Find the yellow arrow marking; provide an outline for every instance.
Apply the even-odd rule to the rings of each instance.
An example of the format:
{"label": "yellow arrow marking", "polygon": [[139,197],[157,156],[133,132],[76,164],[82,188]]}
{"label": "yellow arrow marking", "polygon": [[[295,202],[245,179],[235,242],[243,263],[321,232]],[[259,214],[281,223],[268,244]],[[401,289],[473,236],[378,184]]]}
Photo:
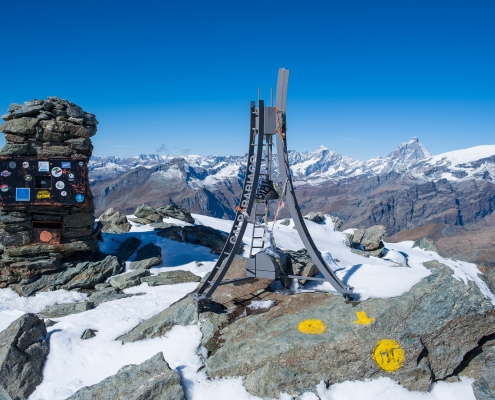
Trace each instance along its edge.
{"label": "yellow arrow marking", "polygon": [[320,320],[303,320],[305,321],[300,322],[298,326],[298,330],[303,333],[308,334],[320,334],[324,333],[326,329],[326,325]]}
{"label": "yellow arrow marking", "polygon": [[355,324],[359,324],[368,325],[375,321],[375,318],[369,318],[367,315],[365,311],[358,311],[360,312],[356,312],[357,321],[356,319],[354,322]]}
{"label": "yellow arrow marking", "polygon": [[405,360],[405,353],[402,347],[395,340],[387,339],[382,339],[376,343],[373,353],[373,358],[377,365],[383,370],[387,372],[392,372],[397,370],[402,367]]}

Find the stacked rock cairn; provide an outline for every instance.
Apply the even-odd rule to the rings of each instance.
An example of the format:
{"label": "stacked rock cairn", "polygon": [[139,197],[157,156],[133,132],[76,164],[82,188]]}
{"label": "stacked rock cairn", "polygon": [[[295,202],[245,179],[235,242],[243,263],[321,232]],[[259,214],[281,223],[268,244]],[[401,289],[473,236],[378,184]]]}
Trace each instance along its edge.
{"label": "stacked rock cairn", "polygon": [[[6,206],[0,202],[0,289],[23,282],[28,282],[41,274],[60,268],[62,260],[78,252],[90,252],[98,249],[98,228],[94,227],[94,211],[93,198],[89,188],[89,180],[87,180],[86,191],[86,201],[84,205],[56,206],[44,205]],[[98,122],[93,114],[84,111],[78,105],[57,97],[48,97],[48,99],[27,101],[23,104],[11,104],[7,114],[1,116],[5,122],[0,126],[0,131],[4,132],[6,143],[0,152],[1,157],[21,158],[25,156],[34,156],[38,158],[66,157],[76,160],[88,160],[92,153],[93,148],[90,138],[96,134]],[[31,243],[31,229],[33,221],[61,221],[61,239],[59,244]]]}

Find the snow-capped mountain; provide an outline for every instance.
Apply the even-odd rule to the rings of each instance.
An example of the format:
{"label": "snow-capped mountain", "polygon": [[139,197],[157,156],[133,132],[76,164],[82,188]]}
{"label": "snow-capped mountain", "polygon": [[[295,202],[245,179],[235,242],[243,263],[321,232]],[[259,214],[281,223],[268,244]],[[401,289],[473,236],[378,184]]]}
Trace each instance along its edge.
{"label": "snow-capped mountain", "polygon": [[[387,156],[361,161],[341,155],[322,146],[313,152],[289,151],[289,158],[299,202],[303,211],[321,211],[334,213],[351,226],[368,226],[379,223],[385,225],[390,233],[430,223],[440,223],[462,225],[478,221],[495,210],[495,145],[480,146],[441,154],[433,156],[415,137],[409,141],[401,144]],[[247,156],[197,156],[191,155],[178,157],[153,155],[142,155],[134,158],[103,157],[93,157],[89,165],[97,211],[101,212],[110,206],[131,213],[138,204],[147,203],[156,206],[171,202],[184,206],[192,211],[222,218],[232,218],[245,175]],[[276,176],[279,169],[275,158],[274,171]]]}

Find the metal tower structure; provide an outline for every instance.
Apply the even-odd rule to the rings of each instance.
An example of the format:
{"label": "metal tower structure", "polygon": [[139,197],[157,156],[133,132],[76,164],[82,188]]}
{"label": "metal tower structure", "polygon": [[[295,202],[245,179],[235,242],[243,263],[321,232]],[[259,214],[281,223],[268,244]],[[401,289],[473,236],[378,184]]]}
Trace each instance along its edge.
{"label": "metal tower structure", "polygon": [[[302,277],[306,280],[328,281],[336,291],[348,299],[352,293],[353,288],[344,284],[326,263],[316,246],[306,226],[296,199],[288,159],[286,129],[286,106],[289,71],[281,67],[279,70],[276,93],[276,106],[265,107],[263,100],[258,100],[257,107],[253,100],[250,104],[250,124],[248,157],[245,181],[233,225],[219,258],[209,276],[196,293],[189,294],[197,303],[197,308],[199,312],[199,303],[211,297],[218,286],[256,277],[275,279],[282,277],[289,278],[303,278],[295,275],[288,275],[286,271],[286,258],[284,252],[276,247],[272,236],[267,227],[269,202],[281,199],[274,187],[272,177],[272,156],[273,139],[275,135],[280,176],[283,187],[281,195],[287,205],[301,239],[311,258],[324,278]],[[246,277],[232,280],[222,280],[239,250],[248,224],[253,224],[251,239],[250,256],[247,262]],[[262,174],[263,148],[265,148],[264,174]],[[257,222],[262,215],[266,224],[261,224]],[[261,174],[263,179],[259,183]],[[268,247],[264,244],[268,240]]]}

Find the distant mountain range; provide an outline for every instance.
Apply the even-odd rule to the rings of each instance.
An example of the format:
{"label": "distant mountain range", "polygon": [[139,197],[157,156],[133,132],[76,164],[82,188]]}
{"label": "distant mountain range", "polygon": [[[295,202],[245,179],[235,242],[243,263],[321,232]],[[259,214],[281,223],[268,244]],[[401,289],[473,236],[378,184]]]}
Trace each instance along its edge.
{"label": "distant mountain range", "polygon": [[[479,221],[495,210],[495,145],[479,146],[433,156],[415,137],[408,142],[402,143],[386,157],[361,161],[341,155],[322,146],[314,152],[289,151],[289,159],[299,202],[303,212],[321,211],[333,214],[343,219],[346,227],[365,227],[376,224],[386,225],[389,234],[432,223],[456,225],[461,226]],[[195,212],[221,218],[232,218],[245,175],[246,156],[174,156],[142,155],[130,158],[110,157],[92,157],[89,165],[91,182],[98,214],[111,207],[130,213],[141,203],[159,206],[173,202]],[[275,174],[279,167],[275,164]]]}

